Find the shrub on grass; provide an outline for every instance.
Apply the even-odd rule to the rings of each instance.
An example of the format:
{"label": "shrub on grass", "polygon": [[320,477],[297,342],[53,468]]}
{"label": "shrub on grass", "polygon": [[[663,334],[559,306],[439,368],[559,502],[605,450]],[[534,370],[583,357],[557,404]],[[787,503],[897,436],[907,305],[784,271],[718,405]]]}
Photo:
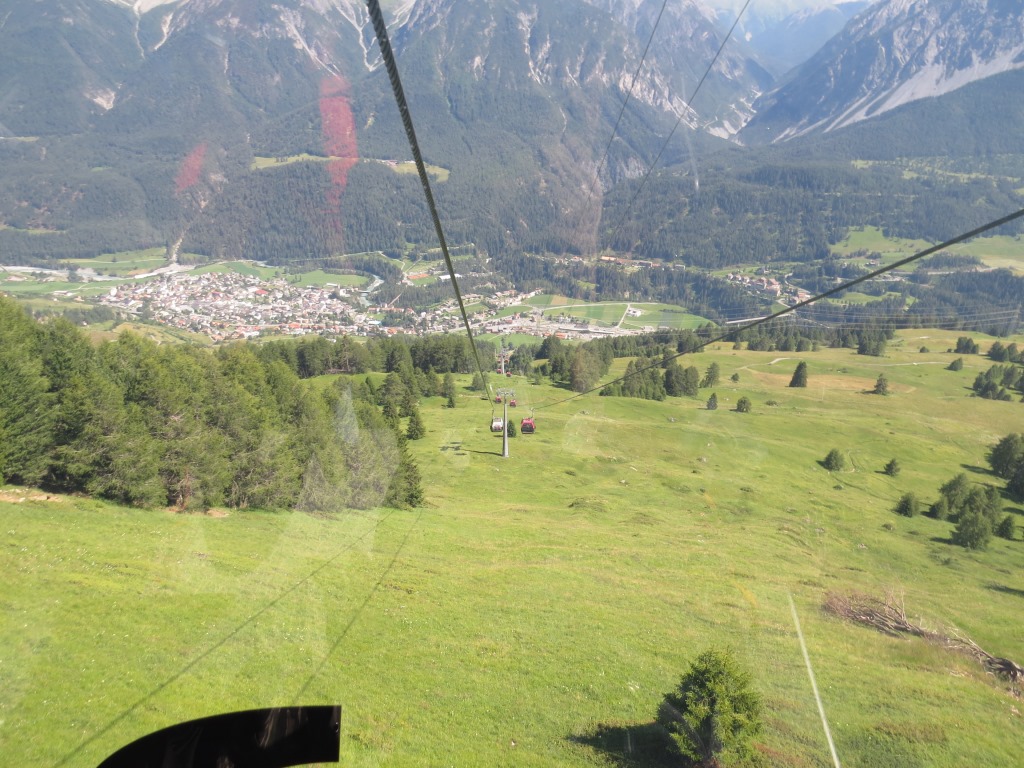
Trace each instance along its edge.
{"label": "shrub on grass", "polygon": [[926,510],[925,514],[929,517],[939,520],[947,520],[951,514],[948,501],[945,496],[942,496]]}
{"label": "shrub on grass", "polygon": [[845,459],[840,451],[834,448],[827,455],[823,461],[823,467],[832,472],[842,471],[845,467]]}
{"label": "shrub on grass", "polygon": [[897,514],[908,517],[913,517],[917,515],[920,509],[920,503],[916,496],[912,493],[906,493],[901,497],[894,510]]}
{"label": "shrub on grass", "polygon": [[971,510],[961,515],[952,537],[953,542],[968,549],[979,550],[986,549],[992,534],[992,527],[988,518],[980,510]]}

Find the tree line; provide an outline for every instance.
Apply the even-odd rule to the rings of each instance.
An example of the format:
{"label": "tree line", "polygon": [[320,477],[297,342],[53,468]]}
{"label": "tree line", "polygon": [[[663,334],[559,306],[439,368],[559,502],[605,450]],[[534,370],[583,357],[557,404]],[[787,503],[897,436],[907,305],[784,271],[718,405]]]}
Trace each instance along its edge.
{"label": "tree line", "polygon": [[252,345],[228,346],[213,352],[186,345],[159,345],[129,333],[95,347],[68,321],[33,322],[12,300],[0,297],[0,480],[60,491],[88,493],[128,505],[201,509],[215,506],[303,509],[314,513],[380,506],[413,506],[423,502],[418,470],[404,443],[413,409],[400,406],[392,417],[369,382],[339,379],[335,386],[319,387],[304,383],[277,348],[264,351]]}

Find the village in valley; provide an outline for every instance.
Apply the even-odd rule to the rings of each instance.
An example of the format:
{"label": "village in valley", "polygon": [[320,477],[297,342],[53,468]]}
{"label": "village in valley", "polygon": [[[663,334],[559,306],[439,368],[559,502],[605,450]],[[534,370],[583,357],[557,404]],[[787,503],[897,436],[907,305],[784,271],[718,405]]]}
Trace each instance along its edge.
{"label": "village in valley", "polygon": [[[420,335],[458,331],[462,326],[455,297],[428,308],[416,310],[395,305],[400,296],[383,296],[382,279],[371,276],[321,274],[314,281],[254,262],[233,262],[196,268],[177,264],[167,265],[148,273],[120,277],[95,273],[94,269],[29,271],[25,268],[7,268],[6,282],[37,281],[39,289],[52,285],[53,300],[107,307],[122,319],[154,323],[182,331],[206,335],[213,343],[273,336],[329,335],[374,336],[402,333]],[[585,340],[600,337],[638,334],[674,326],[665,322],[665,307],[633,301],[587,304],[559,297],[544,297],[540,291],[521,292],[513,289],[464,294],[472,328],[484,334],[546,336]],[[809,294],[788,282],[784,274],[773,275],[762,269],[754,273],[731,273],[722,277],[763,298],[783,304],[799,302]],[[443,264],[437,263],[406,271],[401,282],[403,287],[449,279]],[[655,267],[649,262],[602,257],[627,271]],[[685,308],[671,308],[668,312],[683,313]],[[76,280],[71,286],[61,280]]]}

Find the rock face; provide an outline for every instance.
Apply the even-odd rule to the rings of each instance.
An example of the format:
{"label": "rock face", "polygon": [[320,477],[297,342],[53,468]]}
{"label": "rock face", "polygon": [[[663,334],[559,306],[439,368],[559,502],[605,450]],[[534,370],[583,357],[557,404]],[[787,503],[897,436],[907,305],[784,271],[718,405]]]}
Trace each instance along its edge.
{"label": "rock face", "polygon": [[747,143],[767,143],[817,132],[829,132],[885,113],[912,101],[939,96],[988,77],[1024,67],[1024,7],[1015,0],[888,0],[874,5],[850,21],[845,28],[782,84],[755,104],[757,115],[744,129],[741,139]]}

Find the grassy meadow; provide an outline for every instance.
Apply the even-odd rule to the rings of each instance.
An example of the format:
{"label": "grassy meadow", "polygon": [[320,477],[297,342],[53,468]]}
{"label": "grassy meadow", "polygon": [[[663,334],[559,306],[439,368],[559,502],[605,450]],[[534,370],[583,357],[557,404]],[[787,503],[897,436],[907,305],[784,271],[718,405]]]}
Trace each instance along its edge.
{"label": "grassy meadow", "polygon": [[[951,524],[890,511],[906,490],[933,501],[939,485],[963,470],[976,482],[996,482],[984,470],[986,449],[1008,431],[1024,431],[1024,404],[972,399],[967,388],[989,360],[968,355],[963,372],[946,371],[957,332],[908,330],[880,359],[835,349],[809,353],[748,352],[723,344],[681,362],[722,367],[718,411],[702,408],[708,395],[657,402],[588,396],[515,378],[517,419],[535,412],[538,432],[511,440],[511,458],[501,459],[501,439],[487,431],[492,407],[464,388],[453,411],[435,397],[420,403],[428,435],[408,445],[420,464],[428,507],[320,517],[296,512],[216,511],[208,515],[178,515],[12,488],[0,490],[0,571],[4,576],[0,630],[0,753],[9,765],[92,766],[124,743],[175,721],[237,709],[298,703],[341,703],[343,766],[662,766],[644,755],[659,702],[697,654],[708,647],[733,646],[767,705],[757,749],[770,766],[829,766],[831,762],[787,601],[795,601],[839,757],[844,766],[1017,766],[1024,733],[1021,702],[971,660],[914,639],[897,639],[829,617],[820,608],[828,592],[899,593],[912,620],[933,627],[956,627],[993,654],[1024,662],[1024,542],[995,539],[987,551],[972,553],[949,543]],[[848,470],[830,474],[817,463],[834,446],[846,454]],[[808,389],[786,386],[799,359],[809,363]],[[881,371],[890,380],[892,396],[865,395]],[[904,469],[895,479],[880,471],[895,456]],[[754,402],[750,415],[732,411],[741,395]]]}

